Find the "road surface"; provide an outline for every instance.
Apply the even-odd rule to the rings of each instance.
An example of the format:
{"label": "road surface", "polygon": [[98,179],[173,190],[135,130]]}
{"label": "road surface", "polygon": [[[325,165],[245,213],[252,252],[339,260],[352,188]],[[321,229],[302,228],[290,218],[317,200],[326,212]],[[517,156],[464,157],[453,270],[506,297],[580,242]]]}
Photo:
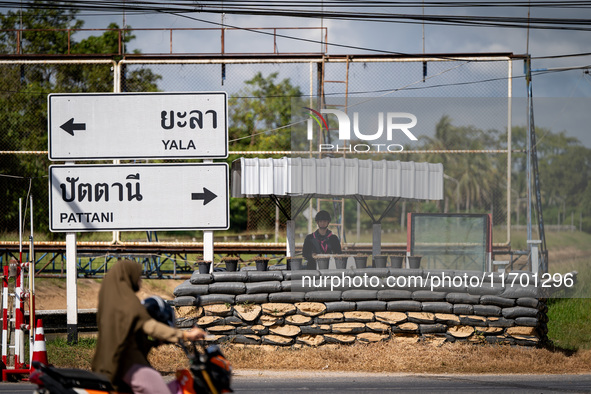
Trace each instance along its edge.
{"label": "road surface", "polygon": [[[447,375],[392,373],[370,373],[287,371],[270,371],[240,370],[235,373],[233,381],[234,391],[238,393],[306,393],[349,393],[372,392],[378,393],[395,392],[403,392],[452,394],[477,392],[482,393],[591,393],[591,374],[576,375]],[[33,386],[29,383],[6,383],[0,383],[0,393],[29,394],[33,392]]]}

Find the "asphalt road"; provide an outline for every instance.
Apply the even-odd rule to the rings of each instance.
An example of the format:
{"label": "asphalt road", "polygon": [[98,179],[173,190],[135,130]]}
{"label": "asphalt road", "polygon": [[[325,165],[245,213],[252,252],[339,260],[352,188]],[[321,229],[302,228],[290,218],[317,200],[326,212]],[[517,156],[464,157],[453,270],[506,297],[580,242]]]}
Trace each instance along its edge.
{"label": "asphalt road", "polygon": [[287,372],[265,371],[238,371],[234,380],[235,391],[243,393],[267,392],[294,393],[310,392],[315,393],[352,393],[369,392],[382,393],[387,392],[448,393],[452,394],[477,392],[482,393],[580,393],[591,392],[591,375],[433,375],[411,374],[354,374],[343,372],[303,372],[295,371]]}
{"label": "asphalt road", "polygon": [[[367,392],[382,393],[390,392],[419,393],[448,393],[452,394],[465,393],[578,393],[591,393],[591,375],[453,375],[391,374],[368,373],[364,374],[356,374],[345,372],[262,371],[237,371],[234,378],[233,388],[236,393],[295,393],[300,394],[304,392],[315,393],[363,393]],[[14,383],[2,382],[0,386],[0,393],[29,394],[33,393],[33,386],[29,383]]]}

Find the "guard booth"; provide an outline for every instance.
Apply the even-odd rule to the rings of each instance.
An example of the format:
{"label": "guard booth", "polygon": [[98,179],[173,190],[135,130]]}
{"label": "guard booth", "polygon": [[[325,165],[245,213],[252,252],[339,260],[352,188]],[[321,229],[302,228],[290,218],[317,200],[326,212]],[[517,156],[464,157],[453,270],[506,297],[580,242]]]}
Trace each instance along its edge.
{"label": "guard booth", "polygon": [[[306,208],[311,198],[351,198],[356,200],[373,221],[372,254],[378,256],[381,252],[381,221],[400,200],[443,200],[443,165],[439,163],[413,162],[379,160],[362,160],[354,158],[316,158],[284,157],[279,159],[241,158],[232,162],[231,177],[231,196],[252,198],[257,197],[270,197],[287,219],[287,256],[295,256],[295,218]],[[370,210],[366,200],[382,200],[390,201],[384,211],[376,214]],[[293,198],[291,211],[286,207],[285,200]],[[297,204],[293,204],[297,197]]]}

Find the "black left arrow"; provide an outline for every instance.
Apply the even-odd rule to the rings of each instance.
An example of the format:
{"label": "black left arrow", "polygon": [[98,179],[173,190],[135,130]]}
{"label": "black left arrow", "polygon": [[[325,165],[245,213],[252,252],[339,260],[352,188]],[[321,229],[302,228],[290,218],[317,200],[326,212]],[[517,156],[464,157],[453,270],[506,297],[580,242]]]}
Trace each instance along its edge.
{"label": "black left arrow", "polygon": [[74,136],[74,131],[85,130],[86,130],[86,124],[84,123],[74,123],[74,117],[67,121],[67,122],[60,126],[62,129],[71,135]]}
{"label": "black left arrow", "polygon": [[192,193],[191,195],[191,199],[194,200],[203,200],[203,205],[206,205],[211,201],[217,197],[218,196],[206,188],[204,186],[203,191],[203,193]]}

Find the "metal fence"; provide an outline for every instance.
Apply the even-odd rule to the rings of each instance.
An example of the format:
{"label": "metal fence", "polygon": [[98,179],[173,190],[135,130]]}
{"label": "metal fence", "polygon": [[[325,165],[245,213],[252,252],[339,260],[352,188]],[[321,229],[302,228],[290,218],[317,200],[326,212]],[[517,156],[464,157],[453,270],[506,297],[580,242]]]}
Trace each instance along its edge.
{"label": "metal fence", "polygon": [[[403,231],[405,212],[492,213],[496,244],[509,243],[511,218],[518,217],[519,201],[523,198],[519,188],[511,184],[512,157],[508,137],[511,124],[512,64],[516,59],[509,54],[463,56],[455,55],[406,58],[382,56],[287,56],[207,58],[180,59],[176,58],[137,59],[115,62],[108,60],[66,60],[0,61],[0,119],[0,231],[6,232],[5,239],[14,239],[18,229],[18,196],[28,201],[30,195],[35,201],[34,217],[35,227],[42,230],[35,235],[41,240],[60,242],[60,238],[45,231],[48,227],[48,167],[50,163],[47,157],[47,94],[54,92],[83,92],[126,92],[141,91],[145,88],[135,77],[151,73],[159,91],[168,92],[195,91],[226,91],[237,109],[241,101],[253,101],[252,91],[246,83],[259,73],[264,77],[277,73],[276,82],[288,79],[292,86],[298,87],[304,100],[316,98],[322,93],[325,100],[335,97],[354,99],[382,97],[413,98],[495,98],[504,101],[506,110],[497,121],[497,133],[486,149],[462,149],[460,145],[450,146],[433,144],[430,150],[418,149],[397,153],[399,160],[426,161],[442,161],[446,172],[445,199],[440,202],[399,204],[385,220],[383,242],[396,242],[396,237],[387,235]],[[247,207],[247,231],[271,234],[285,225],[285,218],[278,214],[271,200],[258,200]],[[244,138],[258,138],[259,134],[290,133],[290,129],[259,130],[239,130],[230,141],[228,162],[244,155],[266,156],[265,152],[251,152],[237,147]],[[345,221],[345,241],[350,242],[363,242],[362,232],[372,227],[364,217],[358,217],[354,206]],[[150,242],[134,234],[115,235],[123,242]],[[296,234],[306,235],[310,223],[298,221]],[[287,152],[291,148],[287,145],[278,147],[267,155]],[[184,235],[190,240],[201,240],[200,231]],[[111,236],[97,235],[96,241],[111,241]],[[259,242],[275,242],[275,237],[269,236]],[[160,237],[159,242],[176,239],[170,237]],[[483,127],[476,122],[472,127],[478,129]],[[372,202],[378,210],[380,202]],[[451,113],[450,124],[454,121]]]}

